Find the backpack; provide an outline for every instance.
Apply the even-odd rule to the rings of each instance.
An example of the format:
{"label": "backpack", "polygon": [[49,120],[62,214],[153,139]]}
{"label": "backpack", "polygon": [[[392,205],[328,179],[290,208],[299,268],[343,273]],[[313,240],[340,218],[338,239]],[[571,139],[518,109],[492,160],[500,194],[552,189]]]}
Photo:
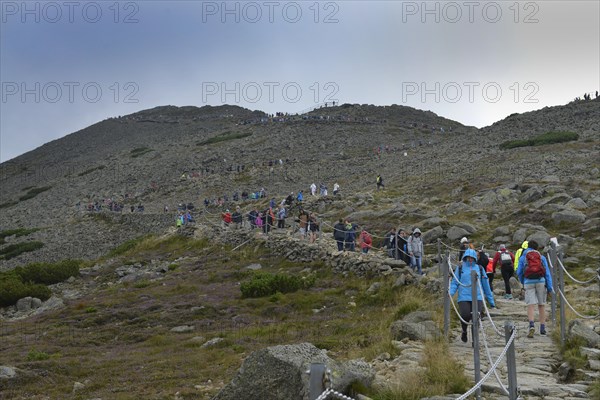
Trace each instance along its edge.
{"label": "backpack", "polygon": [[542,263],[541,255],[538,251],[534,250],[529,250],[525,256],[525,269],[524,274],[525,278],[533,279],[537,279],[541,278],[545,276],[545,271],[544,267]]}
{"label": "backpack", "polygon": [[500,254],[501,267],[506,268],[512,268],[513,264],[513,262],[509,252],[507,251],[505,251]]}

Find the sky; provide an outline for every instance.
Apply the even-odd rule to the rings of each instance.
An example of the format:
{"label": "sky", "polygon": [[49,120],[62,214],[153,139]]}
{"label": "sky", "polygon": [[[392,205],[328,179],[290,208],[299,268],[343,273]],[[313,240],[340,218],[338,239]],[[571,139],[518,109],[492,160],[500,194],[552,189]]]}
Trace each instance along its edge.
{"label": "sky", "polygon": [[585,1],[263,1],[1,1],[0,50],[0,163],[105,119],[163,105],[192,106],[231,104],[267,112],[303,112],[327,102],[385,105],[398,104],[431,111],[470,126],[485,127],[509,115],[561,104],[600,89],[600,0]]}

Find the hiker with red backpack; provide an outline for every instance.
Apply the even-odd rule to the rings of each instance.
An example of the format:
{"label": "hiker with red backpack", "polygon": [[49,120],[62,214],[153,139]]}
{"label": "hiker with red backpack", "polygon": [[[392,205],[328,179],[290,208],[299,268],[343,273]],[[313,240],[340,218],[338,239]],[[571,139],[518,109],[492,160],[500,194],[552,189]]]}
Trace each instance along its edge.
{"label": "hiker with red backpack", "polygon": [[546,336],[545,321],[545,306],[547,293],[553,293],[552,279],[546,258],[538,251],[539,246],[536,241],[532,240],[528,244],[528,248],[524,250],[518,262],[517,275],[525,288],[525,301],[527,305],[527,310],[529,325],[528,338],[533,338],[535,331],[534,316],[536,304],[538,306],[540,329],[540,335]]}
{"label": "hiker with red backpack", "polygon": [[372,246],[372,238],[365,227],[364,226],[360,234],[359,239],[362,252],[362,253],[367,254],[369,250]]}
{"label": "hiker with red backpack", "polygon": [[505,245],[501,244],[498,251],[495,255],[493,259],[493,265],[494,271],[496,267],[500,262],[500,268],[501,274],[503,278],[505,286],[505,294],[504,298],[510,300],[513,298],[511,289],[510,284],[510,278],[514,275],[514,271],[513,266],[515,260],[515,256],[511,252],[507,250]]}

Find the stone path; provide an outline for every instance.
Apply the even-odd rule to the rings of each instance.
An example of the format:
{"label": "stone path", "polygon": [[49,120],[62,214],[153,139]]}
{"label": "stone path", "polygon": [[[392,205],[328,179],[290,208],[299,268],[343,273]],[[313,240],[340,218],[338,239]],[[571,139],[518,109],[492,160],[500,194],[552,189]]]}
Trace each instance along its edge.
{"label": "stone path", "polygon": [[[497,297],[498,309],[491,312],[492,319],[500,331],[504,333],[504,320],[515,322],[518,331],[515,343],[517,370],[517,380],[522,396],[526,399],[541,399],[548,400],[590,398],[587,392],[588,387],[595,379],[599,379],[600,375],[599,371],[581,371],[584,377],[582,381],[566,384],[558,381],[557,367],[561,364],[559,350],[552,340],[551,335],[553,330],[561,328],[553,325],[551,321],[547,322],[548,336],[540,336],[539,331],[539,324],[536,324],[536,332],[534,338],[527,338],[527,330],[528,326],[525,302],[518,300],[505,300]],[[460,339],[460,328],[455,328],[451,334],[450,347],[455,357],[465,363],[465,371],[468,376],[474,376],[472,339],[469,331],[469,342],[463,343]],[[487,317],[484,322],[484,326],[492,361],[495,362],[505,346],[505,338],[495,332]],[[486,399],[499,399],[507,397],[502,391],[493,373],[484,383],[482,397]],[[491,365],[487,357],[483,341],[480,335],[480,354],[482,377],[489,369]],[[504,385],[508,385],[506,357],[496,368]],[[592,357],[598,357],[598,352],[590,349]]]}

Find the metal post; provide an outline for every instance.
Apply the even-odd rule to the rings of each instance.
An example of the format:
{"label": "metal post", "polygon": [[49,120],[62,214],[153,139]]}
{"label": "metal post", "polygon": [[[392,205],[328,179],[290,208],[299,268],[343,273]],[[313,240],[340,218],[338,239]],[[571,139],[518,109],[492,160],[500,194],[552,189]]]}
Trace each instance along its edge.
{"label": "metal post", "polygon": [[443,268],[441,264],[442,264],[442,260],[441,255],[442,257],[441,248],[441,240],[439,237],[437,240],[437,252],[438,268],[438,272],[439,276],[442,276],[442,270]]}
{"label": "metal post", "polygon": [[[477,283],[478,275],[476,270],[471,270],[472,310],[472,331],[473,335],[474,377],[476,383],[480,382],[480,372],[481,374],[479,351],[479,321],[478,298],[477,294],[478,290],[478,285]],[[481,388],[478,388],[476,392],[476,399],[481,400]]]}
{"label": "metal post", "polygon": [[[506,354],[507,366],[508,382],[509,400],[517,400],[518,396],[517,381],[516,360],[515,353],[515,345],[514,340],[510,345]],[[505,341],[507,344],[514,330],[514,327],[512,323],[506,320],[504,325],[505,335]]]}
{"label": "metal post", "polygon": [[309,374],[309,400],[314,400],[318,398],[325,390],[325,380],[326,368],[325,364],[319,363],[314,363],[310,365],[310,369],[306,372]]}
{"label": "metal post", "polygon": [[[561,342],[561,346],[564,346],[566,337],[566,329],[565,325],[566,323],[565,308],[565,304],[564,300],[561,295],[560,302],[560,324]],[[564,296],[564,275],[563,270],[559,263],[557,263],[558,277],[558,288]],[[561,263],[563,257],[562,250],[558,251],[558,259]]]}
{"label": "metal post", "polygon": [[442,265],[443,277],[443,291],[444,301],[443,305],[444,309],[444,334],[445,338],[448,338],[450,321],[450,300],[448,292],[449,290],[449,268],[452,268],[449,264],[449,251],[444,261],[443,259]]}
{"label": "metal post", "polygon": [[[551,247],[549,253],[550,258],[552,267],[551,270],[551,276],[554,284],[556,284],[557,273],[556,269],[558,265],[557,259],[556,244],[553,242],[551,242]],[[556,327],[556,291],[555,289],[551,295],[551,319],[554,327]]]}

